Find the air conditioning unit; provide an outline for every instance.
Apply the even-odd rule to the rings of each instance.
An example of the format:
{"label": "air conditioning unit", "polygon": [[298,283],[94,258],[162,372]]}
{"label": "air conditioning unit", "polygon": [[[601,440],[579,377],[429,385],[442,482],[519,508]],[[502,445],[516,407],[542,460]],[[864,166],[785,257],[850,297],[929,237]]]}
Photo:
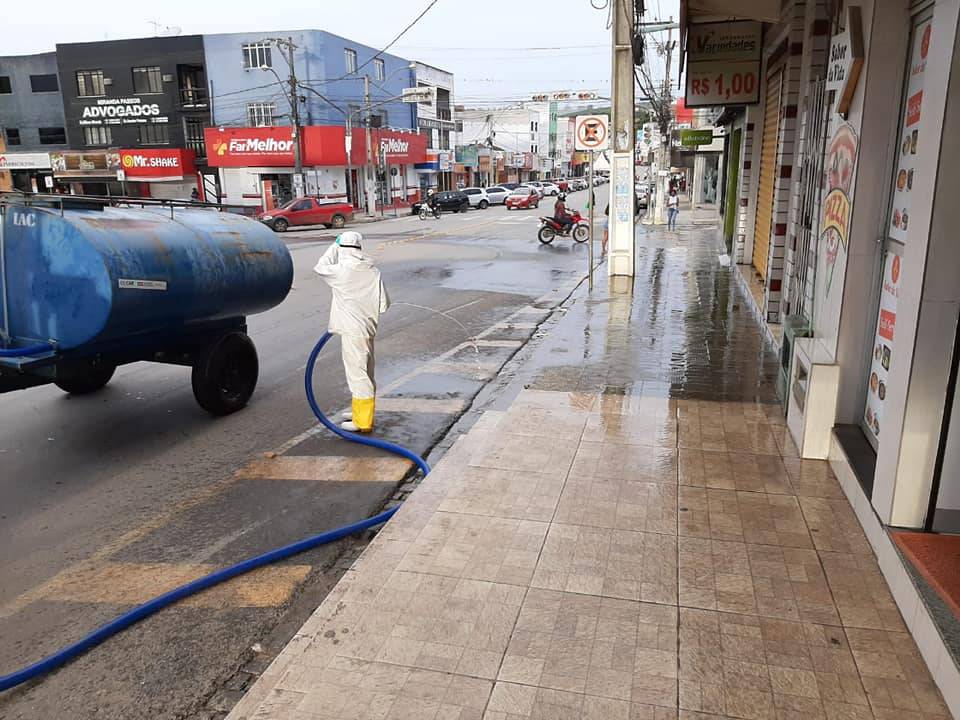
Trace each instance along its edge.
{"label": "air conditioning unit", "polygon": [[162,77],[162,81],[166,83],[173,82],[174,80],[174,75],[172,74],[163,74]]}
{"label": "air conditioning unit", "polygon": [[114,83],[113,82],[112,78],[105,77],[102,82],[104,86],[110,86]]}

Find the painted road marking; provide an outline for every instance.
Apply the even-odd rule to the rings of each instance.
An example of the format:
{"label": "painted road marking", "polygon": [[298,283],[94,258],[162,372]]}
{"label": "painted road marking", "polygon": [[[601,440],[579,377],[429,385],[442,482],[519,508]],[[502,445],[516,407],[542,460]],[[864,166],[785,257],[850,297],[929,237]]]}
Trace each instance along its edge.
{"label": "painted road marking", "polygon": [[476,340],[476,345],[480,347],[503,348],[509,348],[513,349],[522,347],[524,341],[516,340]]}
{"label": "painted road marking", "polygon": [[534,330],[539,326],[535,323],[519,322],[504,322],[496,324],[496,328],[500,330]]}
{"label": "painted road marking", "polygon": [[406,397],[378,397],[376,401],[377,412],[427,413],[438,414],[457,414],[465,408],[465,401],[461,398],[428,398]]}
{"label": "painted road marking", "polygon": [[382,478],[402,476],[412,465],[411,461],[397,457],[373,458],[338,456],[283,456],[258,458],[236,472],[237,478],[245,480],[300,480],[326,482],[391,482]]}
{"label": "painted road marking", "polygon": [[[202,564],[181,564],[104,562],[92,565],[79,566],[62,571],[35,590],[39,599],[50,601],[101,604],[136,605],[217,570],[217,566]],[[280,606],[288,600],[298,585],[304,581],[311,571],[311,565],[271,565],[256,570],[204,591],[182,601],[182,606],[207,608],[244,607],[262,608]]]}

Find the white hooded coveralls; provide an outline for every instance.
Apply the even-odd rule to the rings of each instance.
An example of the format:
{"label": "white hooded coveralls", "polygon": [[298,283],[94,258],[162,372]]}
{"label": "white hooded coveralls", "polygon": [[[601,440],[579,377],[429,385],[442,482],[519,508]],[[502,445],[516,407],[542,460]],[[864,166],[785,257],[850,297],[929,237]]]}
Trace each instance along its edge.
{"label": "white hooded coveralls", "polygon": [[314,269],[332,289],[332,302],[328,330],[341,336],[342,358],[349,388],[354,399],[355,422],[365,429],[357,416],[357,400],[370,404],[370,425],[376,388],[374,373],[374,339],[378,328],[379,316],[389,308],[390,302],[379,271],[373,264],[372,259],[360,250],[333,244],[322,256]]}

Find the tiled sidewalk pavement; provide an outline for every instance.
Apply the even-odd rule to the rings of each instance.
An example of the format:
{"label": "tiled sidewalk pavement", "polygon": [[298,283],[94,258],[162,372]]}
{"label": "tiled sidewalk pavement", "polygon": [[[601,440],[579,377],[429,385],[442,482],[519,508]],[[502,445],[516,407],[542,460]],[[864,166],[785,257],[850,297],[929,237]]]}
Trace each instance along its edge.
{"label": "tiled sidewalk pavement", "polygon": [[798,460],[768,386],[770,359],[743,315],[729,272],[716,269],[714,247],[683,227],[678,235],[649,234],[637,286],[627,300],[603,289],[572,307],[530,362],[526,386],[504,410],[488,412],[456,442],[229,717],[304,720],[578,720],[808,720],[913,720],[950,717],[905,626],[849,505],[826,463]]}

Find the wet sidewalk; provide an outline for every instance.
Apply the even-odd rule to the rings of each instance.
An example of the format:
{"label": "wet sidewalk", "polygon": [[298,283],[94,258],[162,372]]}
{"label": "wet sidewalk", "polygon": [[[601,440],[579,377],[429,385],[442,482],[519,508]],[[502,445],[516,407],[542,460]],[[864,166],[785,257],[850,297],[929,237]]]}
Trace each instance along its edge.
{"label": "wet sidewalk", "polygon": [[642,230],[637,274],[633,286],[599,279],[592,296],[582,289],[507,384],[502,397],[452,447],[365,551],[303,628],[231,713],[230,718],[478,720],[648,720],[740,718],[746,720],[842,720],[946,718],[950,717],[901,618],[853,512],[826,463],[800,460],[789,438],[773,391],[776,361],[752,319],[730,269],[719,266],[714,232],[690,225],[675,233]]}

